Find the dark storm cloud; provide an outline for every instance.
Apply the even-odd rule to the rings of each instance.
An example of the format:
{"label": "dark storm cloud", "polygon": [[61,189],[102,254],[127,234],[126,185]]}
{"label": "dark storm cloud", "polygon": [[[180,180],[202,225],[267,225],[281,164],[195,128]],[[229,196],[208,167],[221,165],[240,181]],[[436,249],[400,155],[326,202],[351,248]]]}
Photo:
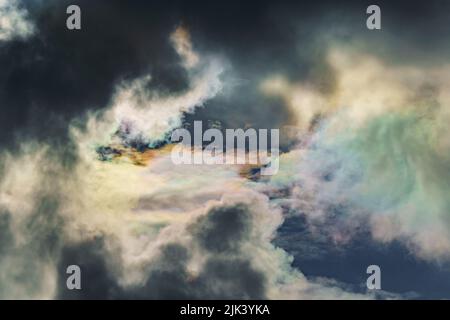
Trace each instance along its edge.
{"label": "dark storm cloud", "polygon": [[0,87],[1,123],[4,135],[2,140],[11,138],[12,134],[11,130],[36,128],[32,134],[37,134],[49,128],[62,127],[60,132],[64,132],[64,121],[73,116],[82,115],[84,110],[105,107],[111,97],[114,86],[122,79],[133,78],[150,72],[158,89],[165,90],[180,90],[186,87],[186,75],[184,69],[180,66],[178,57],[169,43],[168,36],[180,20],[173,17],[176,13],[176,8],[154,2],[139,1],[130,6],[120,1],[77,1],[82,10],[83,27],[81,31],[71,32],[65,26],[67,15],[65,11],[71,1],[56,1],[34,2],[29,1],[26,5],[37,30],[35,36],[27,41],[17,40],[0,44]]}
{"label": "dark storm cloud", "polygon": [[115,86],[119,81],[150,73],[154,80],[150,83],[163,91],[177,91],[187,88],[187,76],[168,40],[168,35],[182,22],[192,33],[195,49],[223,55],[231,62],[235,84],[230,96],[215,98],[193,116],[187,116],[186,121],[191,122],[191,118],[221,121],[225,127],[233,128],[251,126],[258,128],[274,128],[293,123],[291,112],[278,100],[262,96],[257,88],[261,80],[272,73],[287,74],[291,80],[310,80],[322,90],[329,91],[334,89],[333,71],[323,62],[327,44],[323,39],[328,36],[346,42],[362,40],[369,49],[396,61],[411,59],[422,60],[426,56],[444,57],[449,48],[444,40],[448,35],[449,4],[444,1],[417,3],[409,1],[382,1],[377,3],[382,7],[383,32],[369,32],[365,26],[367,1],[280,1],[225,1],[221,2],[199,1],[99,1],[76,1],[82,9],[82,30],[74,32],[65,28],[66,10],[71,1],[23,1],[36,30],[35,35],[26,40],[18,39],[0,44],[0,93],[2,141],[8,142],[17,130],[30,131],[33,136],[57,136],[65,131],[68,119],[83,114],[84,110],[102,108],[108,104]]}
{"label": "dark storm cloud", "polygon": [[215,208],[211,210],[208,216],[202,217],[200,223],[196,224],[192,227],[192,232],[196,237],[203,248],[214,253],[227,253],[234,252],[239,249],[237,246],[248,233],[250,227],[249,222],[250,217],[246,212],[247,208],[241,204],[233,208],[225,207]]}
{"label": "dark storm cloud", "polygon": [[142,299],[261,299],[265,297],[264,277],[263,273],[256,271],[247,259],[237,256],[210,256],[197,276],[193,276],[188,273],[186,266],[189,256],[189,250],[180,244],[170,244],[163,248],[162,247],[160,259],[151,268],[148,279],[143,287],[132,290],[125,290],[124,297],[130,297]]}
{"label": "dark storm cloud", "polygon": [[[248,1],[244,3],[233,1],[220,2],[195,3],[186,7],[183,20],[189,27],[199,47],[221,53],[228,58],[234,69],[230,78],[235,80],[230,95],[220,96],[208,102],[206,108],[198,109],[196,113],[185,115],[185,121],[191,124],[193,120],[212,120],[220,122],[225,128],[282,128],[286,125],[296,125],[294,113],[278,97],[269,97],[262,94],[259,86],[264,79],[274,74],[284,75],[291,82],[306,82],[325,94],[332,94],[336,87],[336,79],[334,71],[326,60],[329,48],[335,44],[357,48],[368,53],[376,55],[391,64],[439,64],[448,56],[449,50],[446,39],[450,34],[447,22],[450,17],[450,4],[440,1],[430,2],[408,1],[377,1],[382,11],[382,31],[369,31],[366,26],[366,8],[373,2],[367,1],[300,1],[262,2]],[[282,150],[290,149],[290,137],[282,130],[280,139]]]}
{"label": "dark storm cloud", "polygon": [[[234,206],[214,207],[205,215],[198,218],[189,228],[191,233],[208,258],[198,276],[191,279],[187,273],[185,266],[188,261],[188,251],[180,245],[169,245],[162,250],[160,265],[152,271],[146,285],[145,294],[141,297],[168,298],[188,298],[231,299],[256,299],[265,297],[265,283],[264,274],[254,269],[241,250],[241,245],[248,241],[248,235],[251,227],[252,217],[248,212],[249,208],[242,204],[238,204]],[[168,282],[171,287],[176,290],[167,290]]]}
{"label": "dark storm cloud", "polygon": [[[239,74],[245,82],[252,81],[261,73],[281,69],[301,76],[307,67],[294,59],[296,39],[292,31],[280,29],[278,19],[271,18],[269,9],[273,6],[257,5],[252,2],[241,4],[233,2],[210,4],[204,1],[184,3],[149,1],[134,1],[125,5],[123,1],[77,1],[82,10],[82,30],[75,32],[67,30],[65,26],[65,8],[72,2],[64,1],[24,2],[30,13],[30,18],[36,25],[36,35],[27,41],[18,40],[2,44],[0,48],[0,63],[2,70],[0,76],[2,116],[1,115],[4,138],[11,138],[11,129],[39,126],[33,134],[39,133],[44,128],[65,127],[58,123],[69,117],[82,114],[83,110],[104,107],[109,101],[115,84],[123,78],[131,78],[150,72],[154,79],[153,83],[165,90],[178,90],[186,87],[186,75],[178,63],[178,58],[168,42],[168,36],[177,24],[183,22],[193,29],[194,37],[198,36],[200,48],[213,48],[226,54],[239,69],[244,68]],[[257,100],[258,92],[251,92],[253,85],[246,83],[238,93],[239,99],[234,99],[227,104],[239,104],[232,111],[239,111],[238,107],[255,109],[247,114],[261,115],[272,108],[269,102]],[[276,116],[284,110],[279,106],[272,113],[279,119],[276,123],[286,122],[286,116]],[[233,116],[228,122],[242,122]],[[212,111],[220,112],[221,104],[217,104],[219,109]],[[259,122],[251,119],[244,119],[248,122]],[[267,120],[259,125],[268,126]]]}
{"label": "dark storm cloud", "polygon": [[[108,268],[106,262],[104,254],[104,242],[102,238],[97,238],[90,241],[83,242],[79,244],[66,246],[62,250],[57,272],[58,276],[57,299],[105,299],[109,297],[120,297],[120,288],[117,284],[115,278]],[[82,290],[68,290],[66,284],[66,279],[70,275],[66,274],[66,270],[69,265],[77,265],[81,268]]]}
{"label": "dark storm cloud", "polygon": [[[110,257],[105,252],[104,241],[100,238],[63,248],[58,270],[58,299],[112,299],[116,298],[131,299],[250,299],[258,299],[265,298],[265,277],[263,273],[255,270],[250,261],[241,250],[241,245],[250,240],[246,236],[252,223],[248,208],[241,203],[234,206],[214,207],[205,215],[200,217],[190,225],[189,229],[194,238],[194,247],[197,243],[202,249],[207,259],[198,275],[192,275],[188,272],[187,265],[192,257],[190,253],[192,249],[189,244],[175,243],[169,243],[161,247],[157,259],[147,266],[147,279],[143,284],[126,288],[122,288],[118,285],[116,277],[107,262]],[[67,290],[65,268],[72,264],[76,264],[80,266],[82,274],[82,290]]]}

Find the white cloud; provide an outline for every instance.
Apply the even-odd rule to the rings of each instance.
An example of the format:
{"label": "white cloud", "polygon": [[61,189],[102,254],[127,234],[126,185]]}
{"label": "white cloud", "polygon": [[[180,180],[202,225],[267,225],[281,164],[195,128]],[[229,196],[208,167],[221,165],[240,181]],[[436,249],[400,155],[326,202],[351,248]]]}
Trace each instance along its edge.
{"label": "white cloud", "polygon": [[18,0],[0,0],[0,41],[8,41],[17,38],[23,39],[27,38],[33,34],[35,30],[33,23],[29,21],[28,13],[27,10],[21,7]]}

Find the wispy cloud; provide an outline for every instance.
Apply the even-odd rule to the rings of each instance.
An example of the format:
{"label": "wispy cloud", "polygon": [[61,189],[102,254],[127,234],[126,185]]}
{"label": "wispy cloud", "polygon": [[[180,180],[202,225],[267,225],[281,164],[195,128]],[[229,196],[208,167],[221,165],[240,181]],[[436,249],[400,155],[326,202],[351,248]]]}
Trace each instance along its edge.
{"label": "wispy cloud", "polygon": [[18,38],[19,39],[23,39],[27,38],[33,34],[35,30],[34,24],[29,20],[29,16],[27,10],[23,8],[18,0],[0,0],[0,41],[7,41]]}

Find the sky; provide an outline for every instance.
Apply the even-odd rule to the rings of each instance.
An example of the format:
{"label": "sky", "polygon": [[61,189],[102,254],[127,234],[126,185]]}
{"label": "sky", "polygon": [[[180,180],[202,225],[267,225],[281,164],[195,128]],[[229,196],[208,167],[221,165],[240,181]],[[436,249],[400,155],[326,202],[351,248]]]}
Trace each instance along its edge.
{"label": "sky", "polygon": [[[0,257],[0,299],[449,299],[450,295],[450,137],[447,127],[450,119],[450,50],[449,1],[138,1],[0,0]],[[169,139],[173,131],[183,127],[193,132],[194,121],[202,121],[204,129],[279,129],[279,171],[270,177],[261,175],[260,169],[243,165],[175,164],[170,155],[175,146]],[[82,290],[69,290],[66,285],[68,265],[80,265]],[[81,8],[81,30],[68,30],[66,8],[73,3]],[[381,8],[381,30],[368,30],[366,8],[373,3]],[[381,271],[381,290],[368,290],[366,268],[377,264]]]}

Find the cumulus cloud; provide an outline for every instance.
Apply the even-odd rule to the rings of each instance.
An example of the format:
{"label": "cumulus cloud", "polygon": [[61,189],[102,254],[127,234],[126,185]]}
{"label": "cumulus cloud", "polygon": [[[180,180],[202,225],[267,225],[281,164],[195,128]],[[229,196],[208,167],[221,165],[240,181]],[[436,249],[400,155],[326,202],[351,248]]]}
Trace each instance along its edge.
{"label": "cumulus cloud", "polygon": [[336,86],[334,90],[324,93],[301,83],[291,83],[281,78],[269,78],[261,87],[266,94],[277,94],[283,97],[298,116],[298,124],[305,129],[316,119],[315,131],[304,134],[301,138],[302,142],[290,155],[283,155],[280,166],[282,173],[271,182],[275,186],[290,186],[297,210],[309,217],[311,221],[329,224],[323,230],[328,230],[337,242],[351,241],[352,233],[367,226],[375,239],[385,243],[398,240],[408,246],[418,257],[434,260],[447,260],[450,252],[449,202],[446,193],[448,189],[449,135],[446,127],[449,121],[448,78],[449,65],[432,66],[392,65],[363,52],[337,47],[329,51],[328,62],[335,72]]}
{"label": "cumulus cloud", "polygon": [[[168,155],[161,155],[145,167],[127,163],[113,163],[94,160],[86,162],[80,159],[74,167],[66,168],[62,166],[57,152],[38,146],[11,162],[11,155],[4,155],[8,170],[1,187],[2,216],[7,223],[2,234],[10,234],[11,239],[3,244],[3,250],[8,259],[2,260],[3,297],[24,298],[121,298],[125,297],[150,298],[366,298],[371,296],[351,294],[337,283],[309,280],[291,266],[292,259],[285,251],[270,243],[283,219],[281,210],[270,203],[269,198],[248,188],[246,180],[240,177],[236,169],[221,167],[201,168],[182,168],[171,163]],[[65,289],[64,267],[76,263],[83,267],[84,290],[72,294]],[[186,183],[180,183],[180,177],[184,177]],[[24,184],[30,187],[22,190]]]}
{"label": "cumulus cloud", "polygon": [[[0,278],[3,298],[275,298],[369,298],[374,296],[353,293],[337,282],[321,279],[308,279],[298,270],[291,267],[292,257],[271,242],[283,220],[283,211],[241,174],[239,166],[216,166],[174,165],[170,158],[170,147],[155,149],[146,161],[137,165],[127,157],[99,160],[98,145],[120,145],[132,155],[140,154],[131,143],[140,139],[150,144],[162,138],[181,123],[182,113],[191,111],[220,92],[222,65],[215,59],[194,54],[186,30],[177,29],[171,38],[189,75],[190,82],[187,91],[171,94],[148,90],[145,83],[152,80],[150,75],[119,86],[110,106],[101,112],[89,113],[71,126],[71,148],[53,148],[44,143],[23,142],[20,150],[14,153],[3,151],[0,193],[2,254]],[[65,287],[65,268],[70,264],[79,264],[83,271],[83,290],[69,293]],[[194,56],[199,60],[192,64]]]}
{"label": "cumulus cloud", "polygon": [[35,29],[33,23],[29,21],[28,13],[26,9],[21,6],[18,0],[0,0],[0,41],[8,41],[16,38],[23,39],[27,38],[33,34]]}

